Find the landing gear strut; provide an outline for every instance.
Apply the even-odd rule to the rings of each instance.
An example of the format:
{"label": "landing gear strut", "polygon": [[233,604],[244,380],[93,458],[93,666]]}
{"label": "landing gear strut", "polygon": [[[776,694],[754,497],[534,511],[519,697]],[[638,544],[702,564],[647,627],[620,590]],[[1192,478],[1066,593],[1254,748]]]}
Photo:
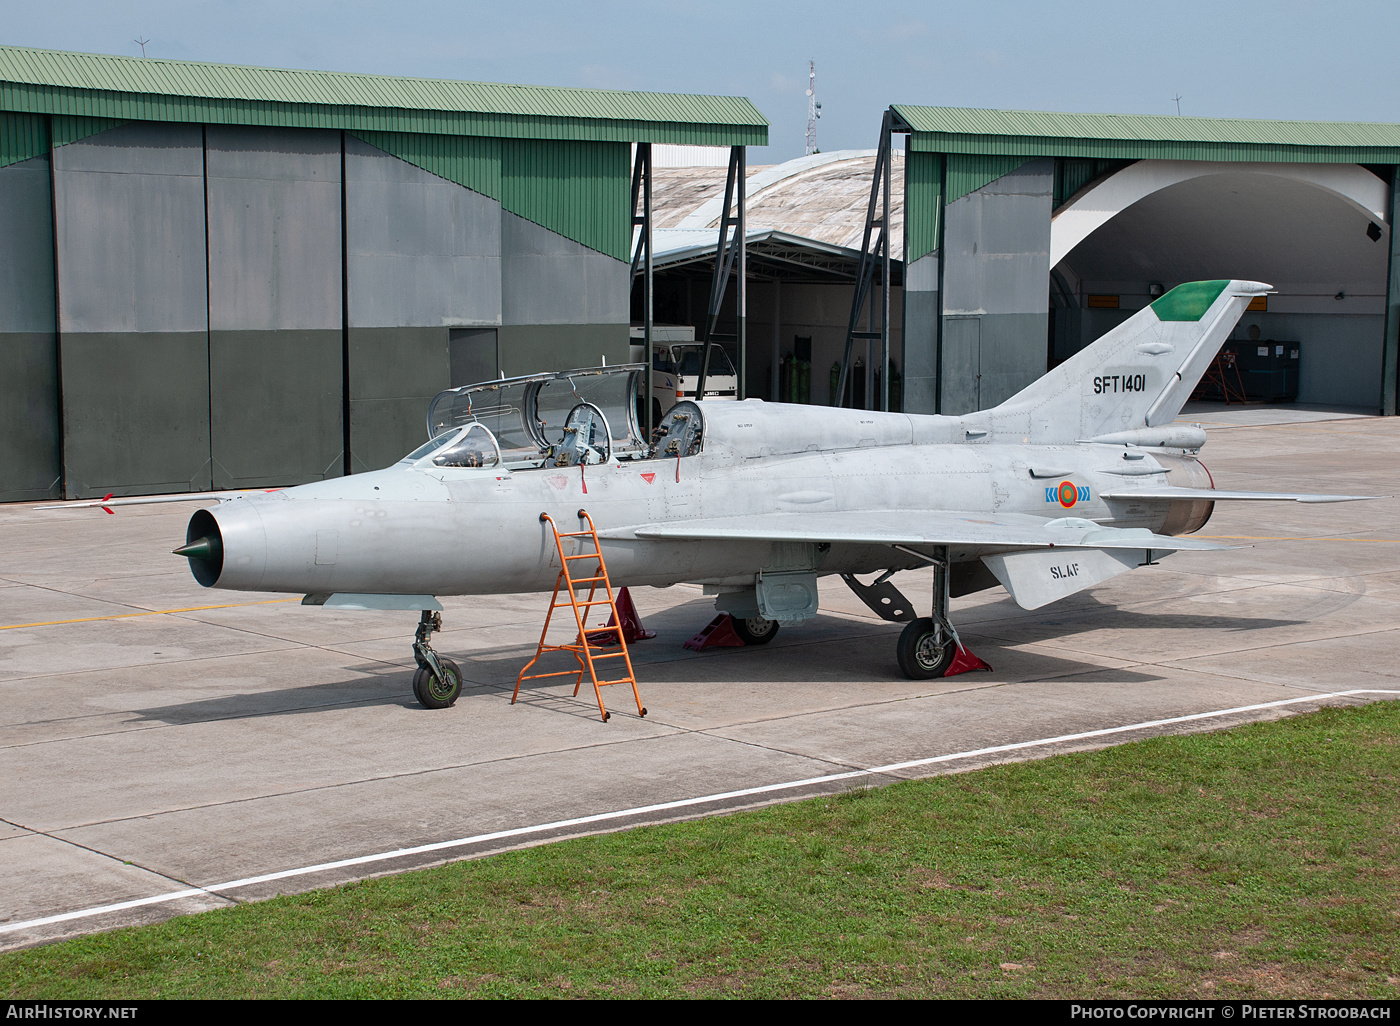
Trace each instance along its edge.
{"label": "landing gear strut", "polygon": [[417,627],[413,646],[414,656],[418,666],[413,683],[415,697],[425,708],[438,709],[451,707],[460,695],[462,684],[462,675],[459,667],[454,661],[440,656],[430,647],[430,634],[441,630],[441,614],[437,611],[423,610]]}
{"label": "landing gear strut", "polygon": [[893,547],[923,560],[935,568],[932,617],[914,620],[906,627],[899,640],[897,651],[900,667],[907,677],[917,680],[956,675],[975,670],[992,670],[990,666],[963,646],[949,617],[950,603],[950,562],[948,546],[937,546],[932,557],[901,545]]}
{"label": "landing gear strut", "polygon": [[919,556],[934,566],[935,572],[933,588],[932,617],[918,618],[909,623],[901,634],[897,648],[898,663],[905,676],[914,680],[931,679],[944,676],[952,663],[958,647],[957,636],[949,618],[950,604],[949,560],[947,546],[936,547],[934,558],[897,546],[902,550]]}

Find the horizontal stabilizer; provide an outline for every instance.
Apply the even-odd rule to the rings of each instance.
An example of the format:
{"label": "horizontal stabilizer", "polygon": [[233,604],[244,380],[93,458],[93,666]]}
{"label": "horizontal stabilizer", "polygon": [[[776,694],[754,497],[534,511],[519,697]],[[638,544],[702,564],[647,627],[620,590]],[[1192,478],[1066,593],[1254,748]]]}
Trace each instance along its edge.
{"label": "horizontal stabilizer", "polygon": [[698,519],[599,532],[601,537],[612,539],[739,540],[894,545],[941,545],[1007,549],[1071,547],[1143,550],[1218,549],[1226,547],[1212,542],[1157,535],[1145,529],[1121,529],[1102,526],[1092,521],[1078,518],[1049,519],[1028,514],[942,511],[832,511],[786,512]]}
{"label": "horizontal stabilizer", "polygon": [[1198,425],[1174,424],[1116,432],[1079,440],[1083,442],[1116,445],[1130,445],[1140,447],[1163,447],[1196,450],[1203,448],[1207,440],[1206,432]]}
{"label": "horizontal stabilizer", "polygon": [[1356,501],[1380,498],[1376,496],[1334,495],[1298,493],[1241,491],[1162,486],[1145,489],[1138,489],[1101,493],[1100,497],[1106,500],[1181,499],[1200,501],[1234,500],[1255,501],[1294,501],[1304,503],[1327,503]]}

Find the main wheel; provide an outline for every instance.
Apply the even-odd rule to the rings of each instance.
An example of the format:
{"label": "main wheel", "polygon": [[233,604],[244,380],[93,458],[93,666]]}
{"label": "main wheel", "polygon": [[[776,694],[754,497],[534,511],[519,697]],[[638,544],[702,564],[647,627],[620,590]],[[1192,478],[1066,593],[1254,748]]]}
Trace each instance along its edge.
{"label": "main wheel", "polygon": [[439,656],[438,661],[447,677],[446,681],[440,681],[427,666],[422,666],[417,669],[413,682],[414,694],[420,704],[429,709],[439,709],[451,707],[460,696],[463,680],[460,668],[454,661]]}
{"label": "main wheel", "polygon": [[732,624],[734,631],[747,646],[753,646],[765,644],[772,640],[779,631],[779,622],[759,617],[743,619],[732,617]]}
{"label": "main wheel", "polygon": [[919,618],[909,623],[901,634],[897,648],[898,661],[902,671],[909,679],[918,680],[931,679],[943,676],[951,664],[954,656],[955,643],[951,637],[940,646],[938,634],[934,621],[930,618]]}

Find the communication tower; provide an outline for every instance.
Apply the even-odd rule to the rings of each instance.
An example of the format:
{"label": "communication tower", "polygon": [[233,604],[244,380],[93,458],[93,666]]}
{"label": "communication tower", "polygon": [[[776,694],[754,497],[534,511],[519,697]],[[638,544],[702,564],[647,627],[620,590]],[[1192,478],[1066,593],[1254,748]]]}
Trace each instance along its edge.
{"label": "communication tower", "polygon": [[816,99],[815,86],[815,66],[813,61],[809,61],[809,84],[806,94],[808,98],[808,113],[806,135],[806,156],[819,152],[816,142],[816,123],[821,115],[821,103]]}

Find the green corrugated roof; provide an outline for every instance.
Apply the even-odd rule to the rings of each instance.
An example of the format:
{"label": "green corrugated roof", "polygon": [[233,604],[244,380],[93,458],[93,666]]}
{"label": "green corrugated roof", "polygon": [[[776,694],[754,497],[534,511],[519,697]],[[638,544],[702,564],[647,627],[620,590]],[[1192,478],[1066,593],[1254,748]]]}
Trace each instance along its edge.
{"label": "green corrugated roof", "polygon": [[765,144],[768,122],[747,98],[466,82],[347,73],[257,68],[183,61],[86,54],[0,46],[0,110],[158,120],[212,120],[224,123],[280,123],[373,130],[439,131],[449,134],[498,134],[509,137],[568,138],[725,144]]}
{"label": "green corrugated roof", "polygon": [[992,153],[1026,156],[1056,155],[1121,159],[1308,160],[1388,163],[1400,161],[1400,124],[1224,119],[1155,115],[1089,114],[894,105],[894,110],[914,131],[911,148],[931,152]]}

